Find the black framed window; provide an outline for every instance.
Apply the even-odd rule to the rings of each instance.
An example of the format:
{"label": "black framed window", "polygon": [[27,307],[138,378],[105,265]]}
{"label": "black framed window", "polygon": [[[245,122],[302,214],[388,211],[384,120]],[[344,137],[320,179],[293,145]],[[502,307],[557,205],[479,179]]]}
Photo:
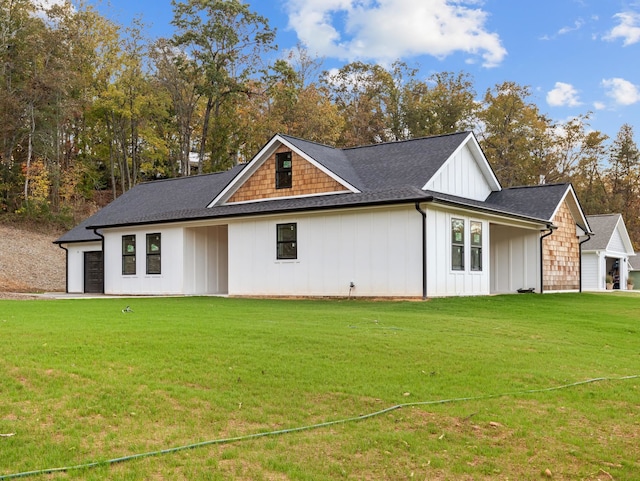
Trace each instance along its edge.
{"label": "black framed window", "polygon": [[451,244],[452,248],[451,265],[452,270],[465,270],[465,262],[464,229],[465,227],[463,219],[459,219],[453,218],[451,221]]}
{"label": "black framed window", "polygon": [[146,234],[146,274],[161,274],[161,233]]}
{"label": "black framed window", "polygon": [[277,224],[277,259],[297,259],[297,223],[288,223],[286,224]]}
{"label": "black framed window", "polygon": [[470,228],[471,237],[470,248],[470,267],[471,271],[483,271],[482,260],[482,222],[474,221],[470,221]]}
{"label": "black framed window", "polygon": [[136,275],[136,235],[122,235],[122,275]]}
{"label": "black framed window", "polygon": [[276,154],[276,189],[291,188],[292,186],[292,152],[282,152]]}

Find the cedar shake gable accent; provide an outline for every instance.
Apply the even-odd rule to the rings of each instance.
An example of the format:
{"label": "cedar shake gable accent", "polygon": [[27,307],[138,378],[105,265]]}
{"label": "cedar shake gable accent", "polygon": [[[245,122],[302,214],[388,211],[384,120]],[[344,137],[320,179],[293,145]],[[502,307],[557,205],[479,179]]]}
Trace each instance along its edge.
{"label": "cedar shake gable accent", "polygon": [[[254,200],[322,194],[341,192],[349,192],[347,188],[320,170],[309,162],[297,152],[284,145],[280,145],[264,162],[236,191],[229,199],[227,203],[245,202]],[[292,152],[292,188],[276,188],[275,176],[276,168],[276,153]]]}
{"label": "cedar shake gable accent", "polygon": [[561,204],[552,220],[556,228],[552,235],[543,239],[543,291],[557,291],[580,290],[580,251],[579,244],[580,240],[576,234],[576,222],[572,211],[566,199]]}

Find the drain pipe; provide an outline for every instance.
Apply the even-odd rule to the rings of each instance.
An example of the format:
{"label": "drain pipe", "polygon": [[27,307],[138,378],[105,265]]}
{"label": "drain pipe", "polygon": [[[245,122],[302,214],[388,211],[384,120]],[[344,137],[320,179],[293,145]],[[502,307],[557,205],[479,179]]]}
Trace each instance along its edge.
{"label": "drain pipe", "polygon": [[69,291],[69,256],[68,249],[63,246],[62,244],[58,244],[59,247],[65,251],[65,292],[68,293]]}
{"label": "drain pipe", "polygon": [[103,275],[102,284],[102,292],[104,295],[104,289],[105,285],[104,281],[105,269],[104,270],[105,262],[105,241],[104,236],[100,233],[99,233],[97,229],[92,229],[95,234],[101,239],[101,244],[102,258],[101,262],[102,266],[102,277]]}
{"label": "drain pipe", "polygon": [[540,241],[540,294],[544,293],[544,266],[543,264],[544,260],[543,239],[551,235],[558,227],[550,224],[549,224],[546,229],[541,230],[541,232],[549,231],[547,233],[541,236]]}
{"label": "drain pipe", "polygon": [[416,210],[421,214],[422,218],[422,283],[422,296],[423,300],[427,300],[427,276],[426,253],[426,212],[420,208],[420,203],[416,201],[415,206]]}
{"label": "drain pipe", "polygon": [[593,234],[586,232],[585,233],[587,237],[588,238],[584,240],[579,242],[579,270],[580,268],[579,277],[579,292],[582,292],[583,281],[582,280],[582,247],[584,243],[590,240]]}

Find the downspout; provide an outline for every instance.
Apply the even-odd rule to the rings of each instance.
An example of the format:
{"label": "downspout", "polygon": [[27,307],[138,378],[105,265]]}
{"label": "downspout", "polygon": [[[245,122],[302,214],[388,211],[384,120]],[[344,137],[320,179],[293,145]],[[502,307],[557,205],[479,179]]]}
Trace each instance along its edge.
{"label": "downspout", "polygon": [[582,284],[583,286],[582,277],[582,246],[585,242],[589,241],[592,236],[592,234],[588,233],[586,233],[587,237],[588,238],[580,242],[579,243],[579,267],[580,271],[579,278],[579,292],[582,292]]}
{"label": "downspout", "polygon": [[544,259],[543,242],[544,238],[549,236],[558,228],[550,223],[546,229],[541,230],[541,232],[548,231],[547,233],[541,236],[540,241],[540,294],[544,293],[544,270],[543,263]]}
{"label": "downspout", "polygon": [[421,214],[422,218],[422,270],[422,296],[423,300],[427,300],[427,276],[426,249],[427,245],[426,236],[426,212],[420,208],[420,203],[416,201],[415,206],[416,210]]}
{"label": "downspout", "polygon": [[97,229],[92,229],[95,234],[101,239],[101,246],[102,258],[101,262],[102,266],[103,280],[102,278],[103,284],[102,292],[104,295],[105,285],[104,278],[105,268],[104,270],[105,262],[105,243],[104,236],[100,233],[99,233]]}
{"label": "downspout", "polygon": [[69,293],[69,268],[68,249],[63,246],[62,244],[58,244],[59,247],[65,251],[65,293]]}

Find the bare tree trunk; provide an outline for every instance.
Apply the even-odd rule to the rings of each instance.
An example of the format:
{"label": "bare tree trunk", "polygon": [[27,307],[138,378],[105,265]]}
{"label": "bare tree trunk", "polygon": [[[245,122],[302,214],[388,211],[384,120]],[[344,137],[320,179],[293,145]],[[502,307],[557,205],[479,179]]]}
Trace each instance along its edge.
{"label": "bare tree trunk", "polygon": [[202,133],[200,147],[199,151],[198,168],[198,174],[203,174],[203,169],[204,159],[206,144],[206,140],[208,135],[209,123],[212,109],[214,105],[213,99],[214,98],[210,96],[207,101],[207,103],[203,123]]}
{"label": "bare tree trunk", "polygon": [[33,137],[35,130],[35,122],[34,109],[33,104],[29,104],[29,122],[30,124],[28,136],[28,143],[26,163],[25,177],[24,188],[24,198],[26,204],[28,202],[29,192],[30,170],[33,153]]}

